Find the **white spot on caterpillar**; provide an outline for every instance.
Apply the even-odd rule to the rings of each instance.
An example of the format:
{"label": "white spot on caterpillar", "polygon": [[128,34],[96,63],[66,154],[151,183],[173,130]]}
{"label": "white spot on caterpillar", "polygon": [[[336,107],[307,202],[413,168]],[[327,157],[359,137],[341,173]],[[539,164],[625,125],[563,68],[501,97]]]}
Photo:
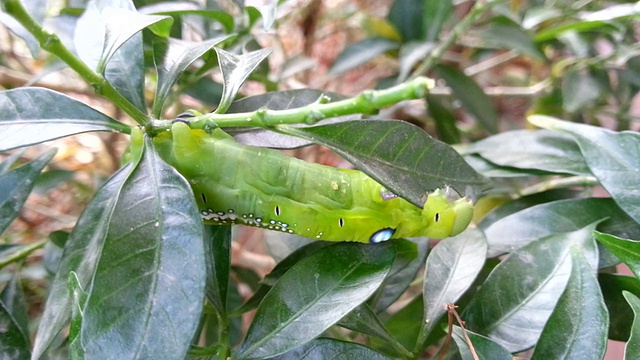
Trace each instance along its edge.
{"label": "white spot on caterpillar", "polygon": [[276,221],[274,220],[270,220],[269,223],[272,224],[276,224]]}

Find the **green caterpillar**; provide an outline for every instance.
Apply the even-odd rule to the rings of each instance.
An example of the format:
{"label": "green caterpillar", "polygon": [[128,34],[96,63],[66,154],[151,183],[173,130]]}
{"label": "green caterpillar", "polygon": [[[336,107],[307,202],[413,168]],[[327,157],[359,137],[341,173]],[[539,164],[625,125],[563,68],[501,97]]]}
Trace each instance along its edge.
{"label": "green caterpillar", "polygon": [[362,172],[313,164],[287,156],[276,150],[240,144],[218,127],[209,133],[202,130],[192,129],[184,122],[175,122],[170,132],[161,133],[154,138],[154,143],[161,157],[175,168],[190,182],[204,222],[212,224],[243,224],[323,240],[371,242],[376,243],[390,239],[423,236],[434,238],[444,238],[458,234],[468,226],[474,210],[471,201],[465,198],[449,201],[446,191],[438,190],[428,195],[424,208],[419,208],[399,197],[386,199],[384,188]]}

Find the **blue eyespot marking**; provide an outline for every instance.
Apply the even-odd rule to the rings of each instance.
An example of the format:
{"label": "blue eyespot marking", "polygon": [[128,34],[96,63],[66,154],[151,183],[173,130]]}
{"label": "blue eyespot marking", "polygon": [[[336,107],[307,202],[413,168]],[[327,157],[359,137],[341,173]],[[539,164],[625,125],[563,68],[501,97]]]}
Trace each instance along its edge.
{"label": "blue eyespot marking", "polygon": [[388,240],[392,237],[395,232],[395,229],[389,228],[383,228],[383,229],[376,231],[370,238],[370,243],[380,243]]}

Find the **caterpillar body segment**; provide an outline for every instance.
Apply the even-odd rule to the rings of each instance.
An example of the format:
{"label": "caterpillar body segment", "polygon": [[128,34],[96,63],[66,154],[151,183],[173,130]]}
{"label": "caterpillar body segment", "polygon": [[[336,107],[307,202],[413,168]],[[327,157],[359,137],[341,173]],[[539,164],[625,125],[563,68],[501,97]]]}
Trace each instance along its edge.
{"label": "caterpillar body segment", "polygon": [[160,155],[173,166],[190,182],[204,222],[215,224],[243,224],[323,240],[373,242],[379,242],[394,238],[425,236],[435,238],[443,238],[455,235],[465,229],[471,220],[473,209],[471,202],[466,198],[450,201],[442,189],[429,194],[423,208],[419,208],[399,197],[383,199],[384,188],[361,171],[335,168],[306,162],[283,154],[276,150],[240,144],[218,127],[209,134],[203,130],[191,129],[186,123],[176,122],[170,131],[156,136],[154,142]]}

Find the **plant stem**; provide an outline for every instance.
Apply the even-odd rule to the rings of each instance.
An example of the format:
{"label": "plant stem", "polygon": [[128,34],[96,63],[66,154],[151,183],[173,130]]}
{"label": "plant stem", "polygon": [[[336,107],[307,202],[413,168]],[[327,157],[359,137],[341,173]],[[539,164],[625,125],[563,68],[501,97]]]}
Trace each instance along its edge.
{"label": "plant stem", "polygon": [[415,69],[411,76],[413,78],[426,74],[440,59],[444,54],[445,51],[453,45],[462,34],[466,33],[471,25],[476,22],[481,15],[494,5],[505,0],[490,0],[488,1],[477,1],[467,15],[458,23],[452,28],[447,38],[437,44],[426,59]]}
{"label": "plant stem", "polygon": [[20,249],[4,258],[0,260],[0,269],[10,264],[21,260],[25,258],[35,251],[43,247],[48,241],[48,239],[44,239],[39,241],[20,247]]}
{"label": "plant stem", "polygon": [[[256,127],[267,128],[279,125],[300,123],[313,124],[323,119],[354,114],[373,114],[381,109],[405,100],[424,98],[434,85],[433,80],[423,77],[419,77],[412,80],[387,89],[375,91],[366,91],[355,97],[334,102],[329,102],[329,98],[323,96],[318,101],[303,107],[284,110],[274,110],[262,109],[251,112],[228,114],[218,114],[210,113],[189,118],[191,128],[198,129],[204,129],[214,124],[220,127]],[[148,123],[147,131],[152,134],[157,134],[170,129],[172,124],[172,120],[158,120]]]}
{"label": "plant stem", "polygon": [[229,324],[227,316],[216,309],[215,311],[218,319],[218,341],[219,349],[218,354],[218,359],[227,359],[229,356],[230,347],[229,340]]}
{"label": "plant stem", "polygon": [[31,33],[38,41],[41,48],[55,55],[63,61],[86,81],[94,90],[98,94],[107,98],[113,102],[117,107],[125,112],[140,124],[144,124],[149,121],[148,116],[134,105],[114,88],[102,75],[95,72],[64,46],[58,36],[45,31],[28,13],[19,0],[3,0],[7,12],[11,15]]}

